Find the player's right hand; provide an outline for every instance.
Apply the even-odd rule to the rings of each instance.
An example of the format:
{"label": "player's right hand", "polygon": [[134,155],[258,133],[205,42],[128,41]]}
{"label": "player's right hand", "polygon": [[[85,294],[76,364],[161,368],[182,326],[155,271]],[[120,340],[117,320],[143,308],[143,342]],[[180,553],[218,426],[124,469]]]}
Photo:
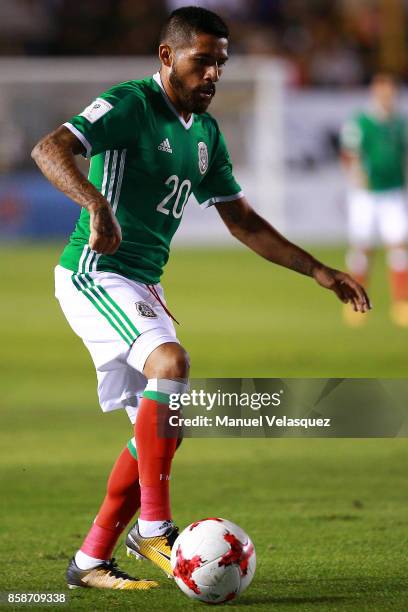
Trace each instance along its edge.
{"label": "player's right hand", "polygon": [[122,238],[121,228],[108,203],[89,208],[90,218],[90,233],[89,244],[90,248],[98,253],[105,254],[112,254],[116,252],[121,242]]}

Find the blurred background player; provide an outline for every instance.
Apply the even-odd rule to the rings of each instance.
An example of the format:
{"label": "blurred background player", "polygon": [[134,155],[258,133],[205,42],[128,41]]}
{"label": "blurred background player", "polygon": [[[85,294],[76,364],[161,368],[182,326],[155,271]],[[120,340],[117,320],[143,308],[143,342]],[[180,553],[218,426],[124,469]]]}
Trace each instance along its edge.
{"label": "blurred background player", "polygon": [[[387,262],[389,270],[391,291],[391,318],[398,325],[408,327],[408,254],[407,249],[408,227],[408,214],[406,202],[407,126],[406,117],[399,112],[397,106],[397,85],[394,77],[386,73],[376,73],[370,86],[371,102],[369,109],[358,113],[344,125],[342,132],[342,159],[350,177],[350,189],[348,197],[348,228],[350,245],[347,255],[347,264],[350,271],[363,285],[367,287],[370,264],[374,247],[379,237],[387,250]],[[365,319],[345,305],[344,310],[345,321],[351,325],[361,325]]]}

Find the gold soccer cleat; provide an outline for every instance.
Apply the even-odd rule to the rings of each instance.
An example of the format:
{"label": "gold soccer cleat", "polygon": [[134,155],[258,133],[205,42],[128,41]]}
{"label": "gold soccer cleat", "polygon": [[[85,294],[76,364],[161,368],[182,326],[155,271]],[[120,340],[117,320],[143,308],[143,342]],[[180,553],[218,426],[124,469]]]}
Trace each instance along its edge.
{"label": "gold soccer cleat", "polygon": [[173,576],[170,561],[171,551],[174,543],[179,534],[178,528],[171,523],[166,531],[162,536],[145,537],[141,536],[138,527],[138,522],[137,522],[129,532],[126,539],[126,544],[128,557],[135,556],[136,558],[149,560],[159,568],[166,573],[169,578]]}
{"label": "gold soccer cleat", "polygon": [[390,315],[393,322],[397,325],[401,327],[408,327],[408,301],[396,301],[391,307]]}
{"label": "gold soccer cleat", "polygon": [[68,588],[71,589],[83,587],[88,588],[110,589],[129,590],[147,590],[160,586],[157,582],[150,580],[133,578],[118,568],[114,559],[107,561],[93,569],[86,570],[82,570],[76,565],[74,557],[68,566],[66,576]]}

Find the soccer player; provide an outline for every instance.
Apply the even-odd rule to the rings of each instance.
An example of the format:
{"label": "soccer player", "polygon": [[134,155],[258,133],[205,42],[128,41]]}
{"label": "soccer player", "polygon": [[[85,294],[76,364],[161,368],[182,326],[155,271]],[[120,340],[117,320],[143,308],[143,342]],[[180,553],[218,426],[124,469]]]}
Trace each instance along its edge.
{"label": "soccer player", "polygon": [[[110,558],[118,538],[140,506],[140,517],[126,537],[129,552],[147,559],[171,576],[170,552],[178,532],[172,520],[169,493],[170,468],[179,439],[176,431],[171,439],[158,436],[158,423],[166,419],[169,395],[186,390],[189,368],[188,354],[179,343],[159,280],[169,255],[169,247],[191,192],[203,208],[215,205],[225,225],[235,237],[264,258],[308,276],[362,313],[371,307],[364,289],[348,275],[326,266],[284,238],[252,209],[233,175],[225,141],[214,118],[206,112],[228,58],[228,27],[216,14],[198,7],[185,7],[172,13],[163,28],[159,50],[161,69],[152,77],[120,83],[99,96],[88,108],[44,138],[34,148],[32,155],[47,179],[82,207],[78,222],[56,268],[56,295],[69,323],[89,349],[97,371],[99,399],[103,412],[124,407],[134,425],[134,437],[120,454],[109,478],[105,499],[81,547],[67,567],[67,585],[106,588],[146,589],[156,586],[155,582],[135,579],[120,571]],[[88,180],[78,169],[74,158],[81,153],[91,159]]]}
{"label": "soccer player", "polygon": [[[374,76],[371,86],[371,109],[358,113],[346,122],[342,130],[342,157],[351,180],[351,187],[348,198],[348,219],[350,247],[347,257],[347,265],[354,277],[363,285],[367,286],[370,259],[375,242],[377,231],[386,248],[390,274],[392,301],[391,316],[395,323],[402,326],[408,326],[408,254],[406,245],[408,236],[408,214],[405,195],[407,154],[407,119],[396,110],[397,87],[394,79],[388,74],[380,73]],[[365,319],[345,306],[344,312],[345,320],[352,325],[364,323]]]}

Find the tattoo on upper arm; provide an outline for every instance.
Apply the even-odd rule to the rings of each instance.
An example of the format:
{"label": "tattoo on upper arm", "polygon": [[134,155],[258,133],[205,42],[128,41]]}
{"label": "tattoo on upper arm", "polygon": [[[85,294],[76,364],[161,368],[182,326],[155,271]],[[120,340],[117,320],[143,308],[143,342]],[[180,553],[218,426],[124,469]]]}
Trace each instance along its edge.
{"label": "tattoo on upper arm", "polygon": [[233,204],[229,204],[227,205],[229,206],[224,208],[227,209],[226,220],[232,224],[234,224],[239,225],[243,218],[243,213],[240,207]]}

